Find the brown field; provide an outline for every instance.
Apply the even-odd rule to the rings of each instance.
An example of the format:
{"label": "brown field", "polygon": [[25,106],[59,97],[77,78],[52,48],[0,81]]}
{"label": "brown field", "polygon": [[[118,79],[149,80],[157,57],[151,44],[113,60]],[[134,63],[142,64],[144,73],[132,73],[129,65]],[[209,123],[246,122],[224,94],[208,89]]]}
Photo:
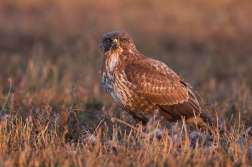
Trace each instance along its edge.
{"label": "brown field", "polygon": [[[252,158],[252,101],[252,1],[246,0],[226,0],[214,1],[210,0],[172,1],[152,0],[105,1],[71,0],[45,0],[41,1],[29,0],[16,1],[12,0],[0,0],[0,166],[252,166]],[[180,122],[177,130],[167,129],[160,139],[142,132],[141,126],[136,124],[131,117],[117,106],[104,91],[100,83],[99,71],[103,57],[98,51],[98,46],[101,36],[106,32],[119,29],[127,30],[133,39],[139,51],[148,56],[163,61],[192,85],[201,104],[212,117],[221,119],[226,130],[224,134],[215,131],[213,137],[203,133],[201,138],[191,138],[197,133]]]}

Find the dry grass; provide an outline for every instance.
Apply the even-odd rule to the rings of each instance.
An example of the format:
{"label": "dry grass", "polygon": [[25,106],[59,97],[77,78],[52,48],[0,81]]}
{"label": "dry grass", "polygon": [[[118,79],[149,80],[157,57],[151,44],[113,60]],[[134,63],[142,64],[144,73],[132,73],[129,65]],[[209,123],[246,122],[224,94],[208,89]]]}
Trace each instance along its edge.
{"label": "dry grass", "polygon": [[[0,7],[0,148],[0,166],[214,166],[251,166],[252,142],[251,134],[252,120],[252,47],[252,2],[245,0],[238,1],[230,0],[212,1],[208,0],[178,1],[147,0],[133,1],[88,1],[46,0],[42,1],[26,0],[21,1],[7,0],[0,0]],[[98,72],[103,58],[97,49],[102,33],[116,29],[125,29],[130,33],[139,50],[146,55],[163,61],[182,76],[194,86],[194,91],[199,92],[199,98],[203,107],[206,102],[208,107],[204,107],[211,116],[220,118],[223,122],[226,132],[222,134],[215,132],[213,136],[206,134],[198,134],[186,126],[178,125],[178,130],[166,130],[160,139],[142,132],[142,127],[136,124],[128,114],[120,110],[105,93],[100,85],[100,77]]]}
{"label": "dry grass", "polygon": [[131,130],[122,124],[120,125],[107,118],[101,119],[100,123],[86,124],[80,124],[74,115],[74,111],[65,110],[59,115],[52,112],[49,106],[40,108],[24,120],[17,114],[7,118],[2,118],[0,126],[1,166],[99,166],[183,166],[187,165],[198,166],[229,166],[233,165],[238,166],[247,166],[251,165],[251,137],[244,128],[243,124],[232,125],[227,132],[221,135],[217,132],[214,136],[210,136],[204,135],[200,138],[194,138],[198,133],[192,133],[183,126],[179,129],[166,131],[159,140],[152,134],[147,135],[143,134],[140,127],[136,130]]}

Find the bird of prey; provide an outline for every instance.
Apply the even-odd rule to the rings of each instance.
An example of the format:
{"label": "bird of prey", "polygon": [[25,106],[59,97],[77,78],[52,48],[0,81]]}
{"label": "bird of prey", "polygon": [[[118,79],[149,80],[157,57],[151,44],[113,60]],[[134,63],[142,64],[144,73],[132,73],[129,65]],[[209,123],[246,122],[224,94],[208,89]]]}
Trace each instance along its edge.
{"label": "bird of prey", "polygon": [[145,125],[154,111],[157,111],[165,120],[173,122],[184,118],[191,126],[204,126],[212,120],[204,113],[191,89],[191,86],[187,83],[177,74],[162,62],[145,56],[138,51],[133,41],[127,32],[123,30],[118,30],[104,34],[100,42],[99,51],[103,53],[103,62],[101,70],[102,84],[106,91],[121,108],[131,114],[135,120]]}

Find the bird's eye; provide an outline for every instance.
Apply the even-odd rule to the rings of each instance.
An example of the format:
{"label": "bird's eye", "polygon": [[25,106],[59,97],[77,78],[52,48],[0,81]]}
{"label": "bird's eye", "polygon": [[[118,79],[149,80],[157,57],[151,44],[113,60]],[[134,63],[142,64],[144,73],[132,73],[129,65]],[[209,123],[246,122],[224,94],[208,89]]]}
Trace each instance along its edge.
{"label": "bird's eye", "polygon": [[110,43],[111,42],[111,38],[110,40],[109,38],[105,40],[105,43]]}

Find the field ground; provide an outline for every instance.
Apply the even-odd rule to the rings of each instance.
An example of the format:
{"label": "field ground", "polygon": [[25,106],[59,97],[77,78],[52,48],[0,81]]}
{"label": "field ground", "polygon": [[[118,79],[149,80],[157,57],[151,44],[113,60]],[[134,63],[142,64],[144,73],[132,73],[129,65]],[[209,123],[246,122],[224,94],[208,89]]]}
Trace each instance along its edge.
{"label": "field ground", "polygon": [[[36,1],[32,0],[15,1],[11,0],[0,0],[0,148],[0,166],[214,166],[252,166],[252,156],[252,102],[252,13],[252,1],[240,0],[203,1],[199,0],[185,1],[140,0],[136,2],[132,0],[124,1],[53,0]],[[143,133],[140,126],[135,123],[130,116],[119,108],[104,91],[100,84],[99,70],[102,62],[102,55],[98,51],[98,44],[103,33],[118,29],[126,29],[133,39],[139,51],[147,56],[158,59],[164,62],[192,85],[202,106],[212,117],[221,119],[226,130],[224,134],[214,133],[214,137],[207,134],[198,134],[193,130],[180,123],[176,129],[165,130],[160,140],[151,134]]]}

